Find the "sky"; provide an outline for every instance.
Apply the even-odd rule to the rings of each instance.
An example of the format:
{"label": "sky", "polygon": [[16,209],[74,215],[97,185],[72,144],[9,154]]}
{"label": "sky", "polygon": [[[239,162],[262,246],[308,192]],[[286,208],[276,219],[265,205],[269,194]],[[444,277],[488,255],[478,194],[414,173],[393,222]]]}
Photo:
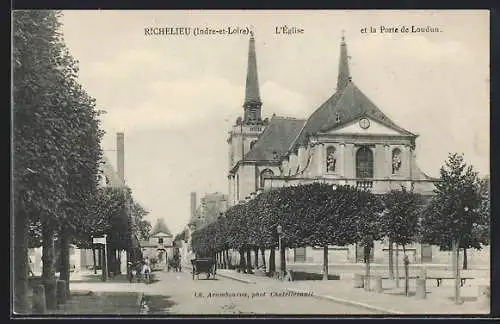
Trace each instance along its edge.
{"label": "sky", "polygon": [[[340,38],[343,29],[350,58],[350,71],[354,82],[385,114],[400,126],[419,135],[416,149],[418,166],[428,175],[439,177],[439,170],[450,152],[461,152],[481,175],[489,174],[489,11],[328,11],[324,10],[308,11],[137,11],[79,10],[65,12],[62,21],[65,40],[72,54],[79,61],[81,85],[97,100],[98,109],[104,110],[101,127],[106,133],[101,147],[116,167],[116,132],[125,132],[125,181],[133,189],[134,198],[151,213],[146,217],[154,225],[157,218],[164,218],[173,235],[182,231],[190,217],[190,192],[205,193],[219,192],[227,194],[228,150],[228,132],[238,116],[242,116],[249,36],[243,34],[221,35],[193,35],[195,27],[219,29],[236,28],[249,29],[255,33],[257,59],[263,118],[273,115],[306,118],[334,93],[337,79]],[[191,27],[191,35],[146,35],[145,27]],[[439,32],[400,32],[402,27],[438,27]],[[276,26],[303,29],[301,34],[276,34]],[[380,26],[398,28],[398,32],[381,33]],[[370,30],[374,26],[376,33],[363,33],[362,29]]]}

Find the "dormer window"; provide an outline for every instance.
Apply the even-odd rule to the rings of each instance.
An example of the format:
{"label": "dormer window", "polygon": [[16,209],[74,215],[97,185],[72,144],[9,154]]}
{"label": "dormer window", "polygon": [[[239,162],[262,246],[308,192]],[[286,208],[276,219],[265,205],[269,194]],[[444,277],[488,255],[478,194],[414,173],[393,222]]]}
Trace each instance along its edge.
{"label": "dormer window", "polygon": [[338,124],[341,120],[341,119],[339,115],[340,114],[336,114],[336,121]]}

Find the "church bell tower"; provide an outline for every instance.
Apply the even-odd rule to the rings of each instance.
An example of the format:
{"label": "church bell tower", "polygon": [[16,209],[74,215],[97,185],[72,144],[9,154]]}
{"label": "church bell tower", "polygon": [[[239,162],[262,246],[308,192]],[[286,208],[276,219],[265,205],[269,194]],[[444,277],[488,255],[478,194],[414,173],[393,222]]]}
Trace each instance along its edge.
{"label": "church bell tower", "polygon": [[240,161],[244,159],[245,154],[249,152],[258,137],[263,131],[265,127],[261,114],[262,103],[260,96],[258,77],[255,44],[255,38],[252,32],[250,37],[249,44],[247,70],[246,78],[245,95],[243,106],[244,113],[243,118],[238,117],[229,134],[228,142],[229,146],[229,171]]}
{"label": "church bell tower", "polygon": [[239,192],[241,167],[236,165],[243,166],[245,159],[245,155],[250,151],[257,141],[260,134],[264,131],[266,124],[262,119],[261,112],[262,102],[260,98],[255,43],[254,33],[250,33],[247,69],[245,91],[245,95],[243,105],[243,117],[238,117],[235,123],[229,133],[228,144],[229,154],[228,158],[229,172],[228,176],[229,184],[229,201],[231,205],[241,199]]}
{"label": "church bell tower", "polygon": [[261,110],[262,102],[261,102],[259,89],[256,57],[255,44],[255,39],[252,32],[249,42],[249,46],[247,70],[246,84],[245,93],[245,97],[243,106],[244,110],[244,114],[243,123],[249,125],[262,125]]}

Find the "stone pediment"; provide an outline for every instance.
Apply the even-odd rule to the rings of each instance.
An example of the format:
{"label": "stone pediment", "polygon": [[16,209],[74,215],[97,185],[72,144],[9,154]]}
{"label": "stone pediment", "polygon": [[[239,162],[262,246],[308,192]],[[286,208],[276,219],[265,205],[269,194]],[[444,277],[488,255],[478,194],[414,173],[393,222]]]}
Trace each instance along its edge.
{"label": "stone pediment", "polygon": [[348,123],[332,129],[323,131],[321,133],[340,135],[341,134],[369,135],[390,135],[394,136],[403,135],[408,135],[408,134],[392,127],[385,125],[369,117],[363,116]]}

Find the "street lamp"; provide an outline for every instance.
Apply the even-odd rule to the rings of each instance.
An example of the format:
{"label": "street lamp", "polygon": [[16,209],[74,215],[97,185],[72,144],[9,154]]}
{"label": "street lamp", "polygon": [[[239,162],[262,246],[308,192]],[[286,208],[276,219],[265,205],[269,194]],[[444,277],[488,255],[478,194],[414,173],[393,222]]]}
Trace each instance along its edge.
{"label": "street lamp", "polygon": [[281,225],[277,225],[277,231],[279,240],[279,244],[280,262],[280,274],[281,280],[283,280],[284,272],[283,262],[282,243],[282,238],[283,230]]}

